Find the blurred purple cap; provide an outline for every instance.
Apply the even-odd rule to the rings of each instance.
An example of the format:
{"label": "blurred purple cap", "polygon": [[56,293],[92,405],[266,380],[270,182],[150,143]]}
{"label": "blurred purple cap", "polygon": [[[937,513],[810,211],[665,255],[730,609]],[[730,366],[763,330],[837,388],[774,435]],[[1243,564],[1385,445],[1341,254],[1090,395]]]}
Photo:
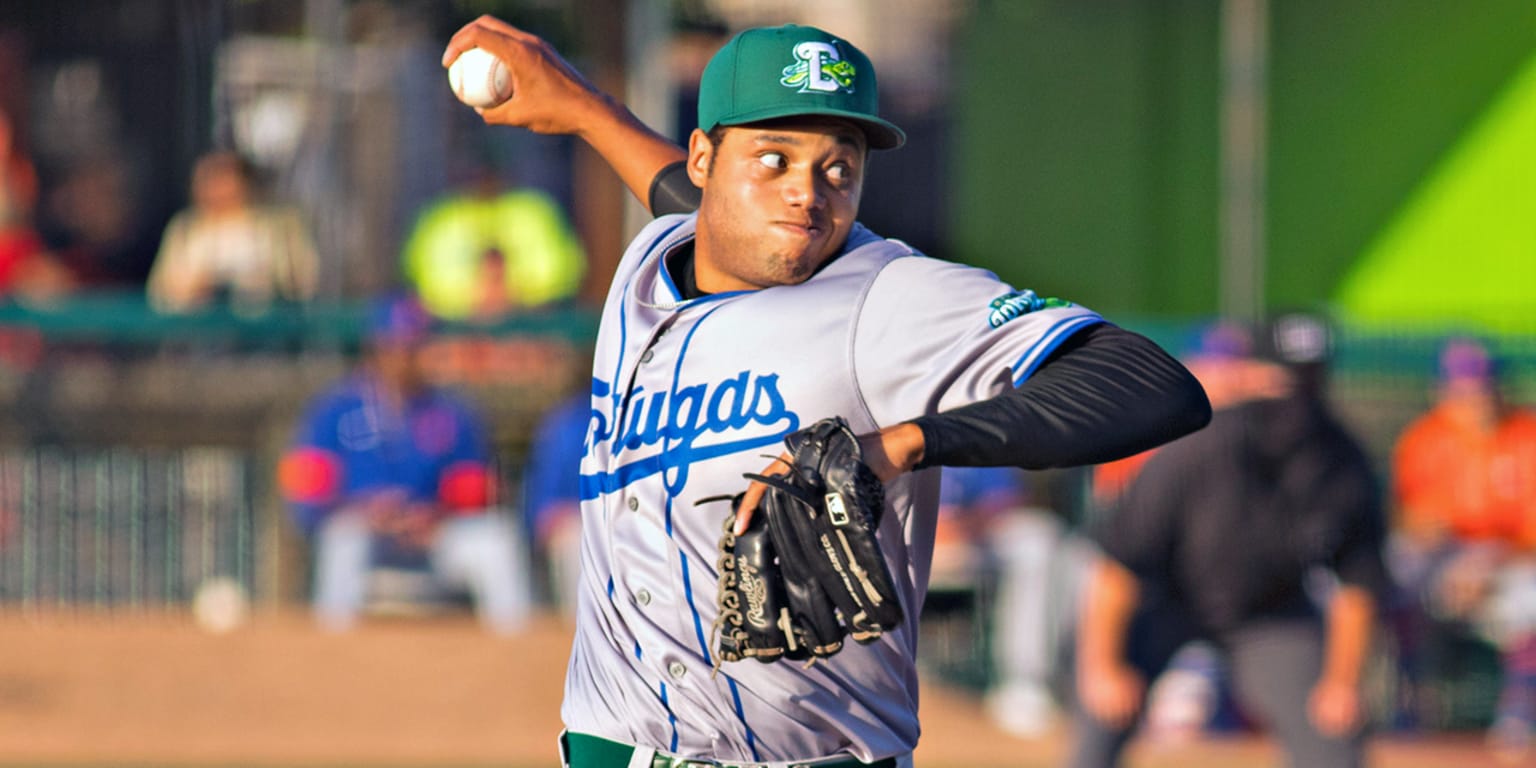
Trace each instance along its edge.
{"label": "blurred purple cap", "polygon": [[1226,321],[1219,321],[1208,326],[1201,330],[1188,352],[1188,356],[1194,358],[1210,358],[1227,360],[1247,357],[1252,353],[1253,339],[1250,330],[1242,324]]}
{"label": "blurred purple cap", "polygon": [[1440,359],[1440,375],[1443,382],[1459,381],[1492,382],[1497,374],[1495,361],[1485,346],[1475,340],[1464,338],[1456,338],[1448,341],[1441,350]]}
{"label": "blurred purple cap", "polygon": [[370,308],[365,331],[368,341],[373,344],[406,345],[420,343],[430,335],[433,327],[433,319],[416,297],[408,294],[392,294],[375,301]]}

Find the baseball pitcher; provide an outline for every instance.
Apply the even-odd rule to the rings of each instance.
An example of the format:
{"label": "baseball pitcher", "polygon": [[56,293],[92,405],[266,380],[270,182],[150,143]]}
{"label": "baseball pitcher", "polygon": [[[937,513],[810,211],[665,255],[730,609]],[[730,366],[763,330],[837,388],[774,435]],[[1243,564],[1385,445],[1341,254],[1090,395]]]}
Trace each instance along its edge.
{"label": "baseball pitcher", "polygon": [[1091,310],[1005,283],[989,272],[923,256],[856,223],[870,154],[902,146],[905,134],[879,115],[875,68],[852,43],[820,29],[795,25],[744,30],[713,56],[700,82],[699,126],[684,152],[647,128],[617,102],[595,90],[541,39],[486,17],[458,31],[445,52],[444,65],[477,46],[508,63],[514,96],[480,113],[487,122],[582,136],[659,217],[629,244],[604,305],[591,382],[591,412],[581,464],[582,553],[577,626],[563,705],[562,755],[569,766],[908,766],[918,738],[917,620],[927,584],[941,465],[1065,466],[1120,458],[1197,429],[1210,418],[1204,393],[1188,372],[1150,341],[1107,323]]}

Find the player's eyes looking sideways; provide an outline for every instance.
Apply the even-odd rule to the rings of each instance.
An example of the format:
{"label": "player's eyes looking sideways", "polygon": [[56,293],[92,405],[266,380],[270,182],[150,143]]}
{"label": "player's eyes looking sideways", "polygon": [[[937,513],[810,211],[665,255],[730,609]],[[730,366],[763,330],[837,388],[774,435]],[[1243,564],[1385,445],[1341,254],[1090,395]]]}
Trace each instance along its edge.
{"label": "player's eyes looking sideways", "polygon": [[766,152],[758,155],[758,161],[767,168],[778,170],[782,170],[788,167],[788,161],[784,154],[777,152]]}
{"label": "player's eyes looking sideways", "polygon": [[[855,171],[850,163],[843,161],[837,161],[826,167],[824,174],[828,181],[836,186],[844,186],[852,182],[856,177]],[[757,160],[763,167],[777,171],[786,170],[789,166],[789,160],[783,152],[769,151],[757,155]]]}

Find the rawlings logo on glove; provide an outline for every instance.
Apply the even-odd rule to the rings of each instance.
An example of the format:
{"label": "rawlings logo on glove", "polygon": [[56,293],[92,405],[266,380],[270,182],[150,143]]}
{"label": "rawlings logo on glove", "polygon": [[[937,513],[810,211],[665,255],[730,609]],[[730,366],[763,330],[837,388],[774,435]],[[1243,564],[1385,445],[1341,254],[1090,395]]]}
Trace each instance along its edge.
{"label": "rawlings logo on glove", "polygon": [[883,512],[883,484],[863,462],[859,443],[844,419],[831,417],[790,435],[785,440],[790,457],[783,475],[745,475],[769,486],[746,531],[738,537],[732,533],[739,496],[735,497],[720,546],[717,662],[754,658],[767,663],[782,658],[813,661],[839,652],[846,636],[867,644],[903,622],[902,607],[875,535]]}

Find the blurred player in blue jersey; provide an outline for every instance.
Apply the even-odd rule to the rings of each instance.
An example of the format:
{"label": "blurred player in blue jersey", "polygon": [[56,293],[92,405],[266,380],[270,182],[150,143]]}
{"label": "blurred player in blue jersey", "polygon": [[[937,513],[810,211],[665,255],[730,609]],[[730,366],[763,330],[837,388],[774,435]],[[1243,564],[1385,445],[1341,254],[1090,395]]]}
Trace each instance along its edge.
{"label": "blurred player in blue jersey", "polygon": [[485,427],[469,403],[425,381],[418,357],[432,321],[413,297],[394,297],[377,303],[369,318],[364,359],[358,370],[316,397],[307,408],[292,446],[280,464],[279,481],[295,521],[314,545],[314,610],[323,627],[339,631],[354,626],[367,601],[369,571],[379,563],[424,561],[436,578],[471,591],[480,617],[494,632],[511,633],[523,627],[529,608],[526,566],[512,526],[493,506],[494,483]]}
{"label": "blurred player in blue jersey", "polygon": [[591,414],[590,397],[584,392],[555,404],[539,422],[530,446],[523,479],[525,528],[535,560],[547,573],[550,600],[563,612],[574,614],[576,585],[579,573],[580,490],[579,471]]}

